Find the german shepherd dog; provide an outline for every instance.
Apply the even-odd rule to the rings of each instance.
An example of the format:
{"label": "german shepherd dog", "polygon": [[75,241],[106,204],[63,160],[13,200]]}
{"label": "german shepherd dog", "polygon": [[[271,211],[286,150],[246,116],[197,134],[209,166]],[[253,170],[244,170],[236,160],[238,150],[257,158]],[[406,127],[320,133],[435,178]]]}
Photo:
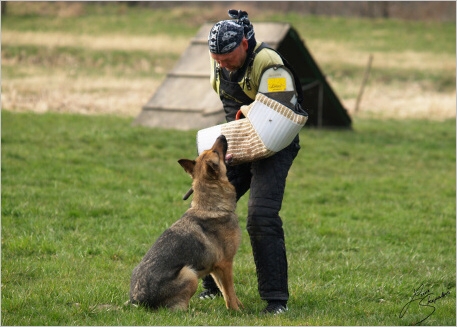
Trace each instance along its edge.
{"label": "german shepherd dog", "polygon": [[192,186],[194,193],[190,208],[184,214],[181,218],[177,221],[160,236],[133,271],[130,286],[130,303],[144,306],[153,309],[161,307],[183,310],[187,309],[190,299],[196,293],[199,278],[211,274],[222,293],[228,309],[238,310],[242,305],[235,293],[233,278],[233,260],[241,240],[241,232],[235,212],[236,204],[236,193],[234,188],[227,178],[225,159],[227,148],[227,140],[222,134],[215,142],[212,148],[203,152],[195,160],[183,159],[177,161],[193,179]]}

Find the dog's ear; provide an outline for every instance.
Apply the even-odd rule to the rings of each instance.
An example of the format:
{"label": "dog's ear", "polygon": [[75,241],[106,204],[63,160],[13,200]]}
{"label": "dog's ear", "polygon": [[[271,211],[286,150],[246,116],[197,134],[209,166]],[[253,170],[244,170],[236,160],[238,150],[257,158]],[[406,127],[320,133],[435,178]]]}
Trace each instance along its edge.
{"label": "dog's ear", "polygon": [[178,160],[178,162],[184,169],[189,175],[193,176],[194,169],[196,162],[195,160],[185,159],[182,159]]}

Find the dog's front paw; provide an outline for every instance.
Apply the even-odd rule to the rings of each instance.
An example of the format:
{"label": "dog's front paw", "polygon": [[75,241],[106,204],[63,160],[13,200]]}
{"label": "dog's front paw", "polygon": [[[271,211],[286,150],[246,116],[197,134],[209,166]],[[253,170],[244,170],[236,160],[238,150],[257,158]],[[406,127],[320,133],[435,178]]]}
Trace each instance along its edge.
{"label": "dog's front paw", "polygon": [[124,306],[129,307],[129,306],[138,307],[138,304],[132,303],[131,300],[127,300],[124,304]]}

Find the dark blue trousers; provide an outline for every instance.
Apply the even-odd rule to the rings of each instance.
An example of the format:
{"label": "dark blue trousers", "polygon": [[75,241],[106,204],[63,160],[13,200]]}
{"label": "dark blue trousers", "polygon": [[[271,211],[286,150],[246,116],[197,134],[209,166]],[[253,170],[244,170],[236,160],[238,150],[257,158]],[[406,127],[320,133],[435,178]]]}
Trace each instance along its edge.
{"label": "dark blue trousers", "polygon": [[[230,181],[235,187],[237,194],[237,200],[250,189],[248,206],[247,229],[252,247],[258,282],[258,290],[262,300],[288,300],[289,296],[288,287],[288,272],[286,250],[281,218],[279,214],[282,204],[288,172],[300,148],[298,135],[293,142],[287,147],[269,158],[250,163],[233,166],[229,166],[227,174]],[[210,289],[217,287],[210,275],[203,279],[203,288]]]}

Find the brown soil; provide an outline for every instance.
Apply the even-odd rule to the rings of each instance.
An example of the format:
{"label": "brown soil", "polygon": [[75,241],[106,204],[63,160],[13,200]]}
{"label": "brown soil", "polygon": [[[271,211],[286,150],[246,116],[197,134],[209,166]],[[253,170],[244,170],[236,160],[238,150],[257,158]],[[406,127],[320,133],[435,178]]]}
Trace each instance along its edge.
{"label": "brown soil", "polygon": [[[8,78],[3,74],[1,100],[2,108],[9,110],[43,112],[63,112],[87,114],[112,114],[133,117],[137,116],[163,80],[148,78],[122,78],[117,76],[103,75],[96,78],[84,77],[75,77],[62,66],[43,75],[41,70],[31,65],[27,67],[26,77]],[[377,118],[412,118],[439,119],[456,118],[456,91],[441,92],[435,91],[433,87],[427,88],[422,84],[412,82],[394,85],[374,83],[369,79],[364,91],[359,110],[355,113],[355,105],[363,77],[356,82],[326,76],[335,92],[351,115],[366,116]],[[41,44],[49,47],[80,45],[97,49],[121,49],[158,51],[166,45],[168,51],[179,54],[185,50],[190,40],[184,39],[175,39],[171,42],[169,36],[139,37],[129,37],[117,36],[111,37],[71,36],[58,33],[50,33],[2,31],[2,45]],[[404,53],[396,55],[381,53],[374,53],[373,68],[409,68],[439,71],[455,70],[455,58],[445,55],[439,56],[428,54]],[[334,44],[315,41],[306,43],[317,62],[325,72],[325,65],[337,61],[343,64],[358,65],[365,68],[369,56],[364,53],[356,53],[340,44]],[[14,67],[17,63],[13,60],[2,60],[2,65]]]}

